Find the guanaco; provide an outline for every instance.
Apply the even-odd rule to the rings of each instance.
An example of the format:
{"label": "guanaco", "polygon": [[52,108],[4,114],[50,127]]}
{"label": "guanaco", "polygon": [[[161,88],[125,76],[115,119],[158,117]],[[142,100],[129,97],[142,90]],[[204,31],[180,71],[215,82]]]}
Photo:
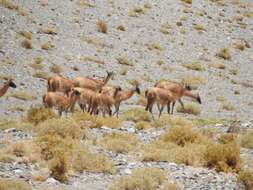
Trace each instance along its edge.
{"label": "guanaco", "polygon": [[6,81],[2,87],[0,87],[0,97],[1,97],[6,93],[9,88],[9,87],[14,88],[16,88],[16,84],[14,83],[12,79],[9,79],[7,82]]}
{"label": "guanaco", "polygon": [[98,91],[101,90],[102,87],[107,84],[110,79],[112,78],[113,72],[108,72],[107,70],[107,75],[104,80],[102,80],[86,77],[78,77],[74,79],[74,86],[77,87],[86,88],[90,89],[94,91]]}
{"label": "guanaco", "polygon": [[52,108],[54,107],[58,110],[58,114],[61,116],[63,111],[64,112],[65,112],[67,116],[67,113],[70,107],[75,103],[77,99],[80,95],[80,92],[76,90],[71,89],[71,90],[68,95],[61,95],[56,92],[48,92],[44,95],[43,96],[43,102],[44,106],[48,108]]}
{"label": "guanaco", "polygon": [[147,104],[145,110],[148,111],[153,115],[152,109],[155,102],[156,102],[158,106],[157,105],[159,112],[159,117],[160,117],[165,106],[177,100],[177,98],[173,93],[168,90],[156,87],[152,87],[145,91],[145,96],[147,99]]}
{"label": "guanaco", "polygon": [[[188,85],[184,86],[178,83],[170,81],[161,81],[157,83],[156,82],[155,87],[166,89],[166,90],[170,90],[177,98],[177,99],[181,105],[184,110],[184,104],[181,99],[181,97],[186,96],[190,97],[194,99],[201,104],[201,100],[199,96],[200,95],[195,95],[190,92],[191,91],[191,87]],[[171,114],[173,114],[173,112],[176,101],[171,103],[173,104],[172,105]],[[168,104],[168,114],[170,111],[170,104]]]}
{"label": "guanaco", "polygon": [[115,103],[115,96],[116,98],[118,91],[119,93],[120,88],[116,88],[114,93],[113,96],[111,96],[104,94],[100,92],[96,92],[96,94],[95,95],[91,97],[90,102],[90,108],[88,110],[90,114],[98,114],[98,111],[101,110],[104,117],[106,113],[107,112],[110,117],[112,115],[112,111],[111,108]]}
{"label": "guanaco", "polygon": [[60,76],[55,76],[53,77],[49,77],[47,81],[48,85],[47,86],[47,91],[50,92],[62,92],[67,95],[71,90],[74,86],[74,85],[73,81],[67,78]]}
{"label": "guanaco", "polygon": [[[139,84],[136,84],[134,87],[134,88],[124,91],[122,91],[121,87],[120,89],[115,97],[115,101],[114,106],[115,106],[115,110],[113,114],[114,116],[116,113],[117,118],[119,113],[119,108],[122,101],[125,101],[129,99],[133,96],[135,92],[138,94],[142,93],[140,91]],[[110,86],[104,86],[102,89],[102,93],[105,94],[112,96],[115,93],[116,87]]]}

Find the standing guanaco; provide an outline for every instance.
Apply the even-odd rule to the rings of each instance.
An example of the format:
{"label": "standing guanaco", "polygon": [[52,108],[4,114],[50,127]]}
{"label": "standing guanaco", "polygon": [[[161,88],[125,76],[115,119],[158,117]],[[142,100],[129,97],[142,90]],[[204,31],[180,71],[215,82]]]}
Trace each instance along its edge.
{"label": "standing guanaco", "polygon": [[62,92],[66,94],[68,94],[74,86],[74,85],[73,81],[67,78],[60,76],[56,76],[48,78],[47,83],[48,83],[47,90],[49,92]]}

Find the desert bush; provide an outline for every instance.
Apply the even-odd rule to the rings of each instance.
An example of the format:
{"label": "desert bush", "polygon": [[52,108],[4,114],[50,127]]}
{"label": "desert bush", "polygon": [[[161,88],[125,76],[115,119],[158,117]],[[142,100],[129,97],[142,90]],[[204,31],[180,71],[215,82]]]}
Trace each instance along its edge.
{"label": "desert bush", "polygon": [[218,139],[221,144],[228,144],[234,142],[236,142],[237,138],[237,134],[229,133],[227,134],[223,134],[218,138],[220,139]]}
{"label": "desert bush", "polygon": [[181,78],[181,83],[183,84],[187,84],[191,86],[193,90],[196,90],[197,89],[202,85],[206,84],[207,81],[203,78],[200,76],[185,76]]}
{"label": "desert bush", "polygon": [[134,64],[134,62],[130,60],[126,57],[120,57],[118,58],[117,59],[118,63],[122,65],[133,66]]}
{"label": "desert bush", "polygon": [[44,122],[44,121],[49,119],[56,118],[57,116],[51,109],[45,108],[41,106],[34,106],[36,107],[32,107],[28,110],[26,118],[27,121],[32,123],[36,125],[40,123],[40,122]]}
{"label": "desert bush", "polygon": [[188,69],[199,71],[201,71],[205,70],[203,66],[198,62],[193,62],[188,64],[184,64],[182,65]]}
{"label": "desert bush", "polygon": [[152,124],[151,126],[150,122],[144,121],[140,121],[136,123],[136,128],[139,130],[143,130],[147,129],[152,128]]}
{"label": "desert bush", "polygon": [[215,68],[220,69],[224,69],[227,67],[222,63],[213,63],[209,64],[209,66]]}
{"label": "desert bush", "polygon": [[239,171],[240,167],[241,160],[240,159],[240,148],[237,144],[233,143],[228,143],[230,144],[212,144],[208,145],[206,150],[204,154],[205,161],[205,165],[210,168],[214,168],[218,171],[229,172],[234,172]]}
{"label": "desert bush", "polygon": [[206,31],[205,26],[204,26],[200,24],[195,24],[194,26],[194,30],[195,29],[201,32],[204,31]]}
{"label": "desert bush", "polygon": [[108,28],[106,23],[104,21],[100,20],[98,20],[96,24],[99,32],[103,33],[107,33],[108,32]]}
{"label": "desert bush", "polygon": [[234,111],[235,109],[235,107],[229,102],[226,101],[222,102],[222,109],[229,111]]}
{"label": "desert bush", "polygon": [[21,42],[21,46],[27,49],[32,49],[33,48],[32,43],[32,41],[27,39],[26,39]]}
{"label": "desert bush", "polygon": [[30,67],[36,70],[42,70],[44,67],[44,65],[40,63],[33,63],[29,64]]}
{"label": "desert bush", "polygon": [[50,67],[50,71],[54,73],[58,74],[62,72],[62,70],[61,66],[54,64]]}
{"label": "desert bush", "polygon": [[142,168],[140,169],[135,169],[132,174],[128,176],[124,176],[118,179],[118,181],[116,181],[108,188],[111,190],[119,190],[117,189],[126,190],[137,190],[135,189],[142,190],[151,190],[156,189],[162,184],[166,177],[166,173],[162,170],[157,168]]}
{"label": "desert bush", "polygon": [[180,126],[184,127],[182,126],[187,126],[191,127],[193,126],[193,122],[192,122],[184,117],[178,116],[171,116],[173,115],[168,116],[164,115],[159,118],[160,119],[155,120],[152,124],[152,126],[157,127],[167,127]]}
{"label": "desert bush", "polygon": [[134,8],[129,11],[129,16],[134,17],[138,17],[146,13],[146,7],[142,6],[135,6]]}
{"label": "desert bush", "polygon": [[180,0],[183,2],[188,4],[192,4],[192,0]]}
{"label": "desert bush", "polygon": [[19,34],[28,40],[31,40],[32,38],[32,32],[28,31],[19,31],[18,34]]}
{"label": "desert bush", "polygon": [[148,122],[152,121],[152,117],[150,113],[142,109],[131,109],[129,110],[128,110],[125,112],[124,113],[122,117],[123,117],[123,119],[128,120],[135,121],[133,122],[146,121],[150,121]]}
{"label": "desert bush", "polygon": [[97,116],[91,116],[90,114],[84,113],[75,113],[72,118],[81,125],[85,125],[85,127],[96,128],[102,128],[100,127],[105,126],[111,128],[117,128],[121,126],[121,120],[117,118],[113,117],[104,117],[100,116],[96,117]]}
{"label": "desert bush", "polygon": [[163,51],[164,50],[164,46],[163,48],[159,43],[150,43],[152,44],[147,44],[147,48],[150,50],[154,50]]}
{"label": "desert bush", "polygon": [[198,115],[200,114],[200,110],[199,107],[196,106],[196,104],[190,103],[184,105],[184,110],[183,107],[181,105],[177,107],[177,112],[187,113],[189,114]]}
{"label": "desert bush", "polygon": [[216,53],[217,56],[226,60],[230,60],[231,58],[231,56],[230,52],[228,48],[222,48],[222,50],[221,48],[217,54]]}
{"label": "desert bush", "polygon": [[119,153],[127,153],[133,150],[137,147],[139,143],[139,139],[133,134],[127,133],[118,133],[112,132],[114,133],[110,133],[106,134],[100,139],[98,144],[107,149]]}
{"label": "desert bush", "polygon": [[104,64],[106,63],[102,60],[101,60],[94,56],[81,56],[80,60],[87,62],[85,61],[93,62],[99,64]]}
{"label": "desert bush", "polygon": [[32,75],[33,77],[42,79],[47,80],[49,76],[47,72],[42,71],[38,71]]}
{"label": "desert bush", "polygon": [[245,185],[246,190],[252,190],[253,188],[253,171],[245,170],[241,171],[240,170],[238,177],[238,181]]}
{"label": "desert bush", "polygon": [[21,91],[17,91],[13,92],[10,96],[11,97],[22,100],[26,101],[30,101],[38,99],[37,98],[36,96],[29,94],[25,93],[27,92]]}
{"label": "desert bush", "polygon": [[169,23],[166,23],[162,24],[160,28],[160,32],[166,35],[171,34],[172,34],[172,28],[170,24]]}
{"label": "desert bush", "polygon": [[116,28],[121,31],[125,31],[126,30],[124,26],[122,25],[120,25]]}
{"label": "desert bush", "polygon": [[165,182],[165,184],[163,184],[161,190],[179,190],[180,189],[175,183],[171,182]]}
{"label": "desert bush", "polygon": [[41,49],[45,50],[49,50],[55,47],[53,43],[51,41],[47,41],[49,42],[44,43],[41,45]]}
{"label": "desert bush", "polygon": [[21,180],[15,180],[0,178],[0,190],[32,190],[32,188],[28,183]]}
{"label": "desert bush", "polygon": [[249,133],[244,135],[241,137],[241,146],[245,148],[253,149],[253,133]]}
{"label": "desert bush", "polygon": [[40,32],[46,34],[56,35],[57,34],[57,30],[55,26],[51,25],[44,27],[40,29]]}
{"label": "desert bush", "polygon": [[192,127],[184,126],[176,126],[172,127],[161,137],[164,142],[168,142],[168,141],[176,144],[180,146],[184,146],[188,143],[203,143],[207,140],[198,132],[193,130]]}

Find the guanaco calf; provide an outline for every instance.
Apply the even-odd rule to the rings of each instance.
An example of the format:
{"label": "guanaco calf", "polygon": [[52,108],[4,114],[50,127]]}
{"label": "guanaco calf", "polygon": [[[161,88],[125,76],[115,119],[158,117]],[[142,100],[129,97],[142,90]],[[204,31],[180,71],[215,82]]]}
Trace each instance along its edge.
{"label": "guanaco calf", "polygon": [[98,91],[101,90],[102,87],[108,83],[108,82],[111,78],[113,74],[113,72],[108,72],[107,70],[107,75],[105,79],[103,80],[96,79],[87,77],[78,77],[74,79],[74,86],[77,87],[86,88],[90,89],[94,91]]}
{"label": "guanaco calf", "polygon": [[104,117],[106,113],[107,112],[110,117],[112,115],[112,111],[111,108],[115,103],[115,98],[117,95],[120,89],[121,88],[116,88],[115,92],[114,92],[113,96],[111,96],[104,94],[100,92],[96,92],[96,94],[95,95],[91,97],[90,104],[90,106],[88,110],[90,114],[98,114],[98,111],[101,110]]}
{"label": "guanaco calf", "polygon": [[[145,96],[147,99],[147,104],[145,110],[148,111],[153,115],[152,109],[155,102],[157,103],[157,105],[159,112],[159,117],[160,117],[165,106],[171,104],[169,103],[174,102],[178,99],[177,98],[173,93],[168,90],[160,88],[154,87],[152,87],[145,91]],[[170,109],[169,107],[168,109]]]}
{"label": "guanaco calf", "polygon": [[80,95],[80,92],[76,90],[71,89],[71,90],[68,95],[61,95],[55,92],[47,92],[47,94],[43,95],[43,102],[44,106],[48,108],[52,108],[54,107],[58,110],[58,114],[61,116],[63,111],[64,112],[65,112],[67,116],[67,113],[70,107],[75,103],[77,99]]}
{"label": "guanaco calf", "polygon": [[0,87],[0,97],[1,97],[6,93],[9,88],[9,87],[14,88],[16,88],[16,84],[14,83],[12,79],[9,79],[7,82],[6,81],[2,87]]}
{"label": "guanaco calf", "polygon": [[[185,86],[182,85],[178,83],[170,81],[161,81],[157,83],[156,82],[155,87],[162,88],[168,90],[172,92],[174,96],[176,96],[183,109],[184,109],[184,105],[180,97],[187,96],[194,99],[201,104],[201,100],[199,96],[200,95],[195,95],[190,92],[191,91],[191,87],[187,85]],[[172,104],[171,114],[173,114],[173,112],[176,101],[173,101]],[[170,111],[170,104],[168,104],[168,114]]]}
{"label": "guanaco calf", "polygon": [[52,77],[49,77],[47,83],[48,81],[47,91],[50,92],[62,92],[66,94],[68,94],[74,86],[74,85],[73,81],[67,78],[60,76],[56,76]]}

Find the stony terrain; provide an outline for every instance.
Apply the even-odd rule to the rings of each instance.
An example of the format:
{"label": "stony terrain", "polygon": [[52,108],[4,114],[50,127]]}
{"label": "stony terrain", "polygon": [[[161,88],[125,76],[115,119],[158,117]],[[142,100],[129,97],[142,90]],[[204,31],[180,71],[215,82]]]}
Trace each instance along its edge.
{"label": "stony terrain", "polygon": [[[194,108],[200,110],[199,115],[194,115],[174,112],[181,117],[191,119],[216,119],[215,123],[201,125],[202,129],[215,130],[221,135],[227,132],[232,120],[239,121],[236,127],[240,129],[241,134],[253,132],[253,111],[253,70],[251,65],[253,58],[253,3],[249,0],[196,0],[190,4],[180,0],[147,0],[143,1],[125,0],[61,0],[39,0],[33,1],[22,0],[16,1],[0,0],[0,85],[4,84],[4,79],[12,77],[19,88],[9,90],[5,96],[0,99],[0,119],[19,119],[25,116],[31,105],[41,104],[41,97],[46,91],[47,78],[58,74],[71,78],[79,76],[94,76],[98,78],[104,77],[107,71],[112,71],[116,74],[109,84],[119,85],[124,89],[130,89],[135,80],[140,83],[142,95],[135,95],[130,99],[122,104],[120,112],[120,120],[125,111],[137,108],[144,109],[140,102],[144,98],[143,94],[146,89],[152,86],[158,81],[163,79],[174,80],[187,83],[194,87],[194,93],[200,93],[202,104],[193,104]],[[50,177],[41,183],[31,178],[36,174],[49,173],[42,170],[35,164],[26,164],[17,162],[5,163],[0,161],[0,178],[22,179],[28,182],[36,189],[41,187],[71,189],[84,189],[93,190],[106,189],[111,182],[121,176],[131,174],[133,168],[157,167],[169,172],[169,179],[177,184],[179,189],[244,189],[245,187],[237,181],[237,173],[219,173],[212,169],[190,166],[168,162],[143,162],[127,154],[116,153],[92,144],[94,151],[105,154],[116,164],[117,172],[113,174],[84,172],[79,175],[72,175],[66,185]],[[165,132],[166,128],[154,128],[146,130],[137,130],[135,121],[123,121],[122,127],[116,129],[112,129],[106,126],[89,129],[94,138],[99,138],[107,133],[125,131],[131,134],[136,134],[143,143],[149,143],[155,140]],[[5,146],[4,141],[9,138],[16,142],[36,138],[36,133],[20,130],[16,127],[10,130],[6,129],[0,130],[0,148]],[[249,169],[253,160],[253,149],[241,148],[241,157],[247,157],[250,161],[242,166]],[[106,24],[106,32],[99,31],[98,20]],[[182,100],[187,104],[190,100],[186,98]],[[220,51],[225,48],[224,52]]]}

